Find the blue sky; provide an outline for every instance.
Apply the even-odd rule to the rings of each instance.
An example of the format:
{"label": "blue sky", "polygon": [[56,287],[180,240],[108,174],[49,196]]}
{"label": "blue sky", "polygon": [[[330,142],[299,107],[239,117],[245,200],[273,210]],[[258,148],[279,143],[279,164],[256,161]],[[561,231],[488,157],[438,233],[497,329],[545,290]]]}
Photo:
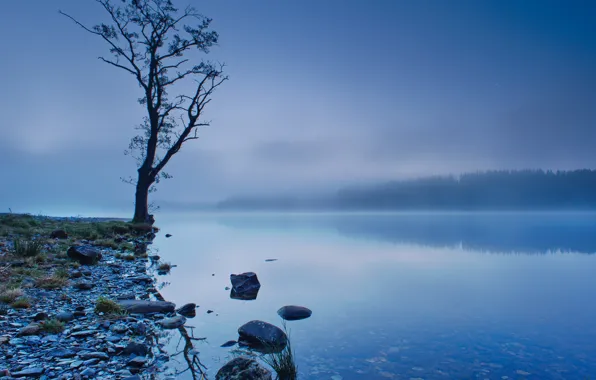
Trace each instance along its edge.
{"label": "blue sky", "polygon": [[[330,189],[347,184],[488,169],[540,168],[560,169],[593,168],[596,161],[596,44],[596,3],[589,1],[280,1],[194,1],[176,0],[180,7],[190,4],[213,20],[212,27],[220,34],[220,43],[208,56],[192,55],[193,60],[204,58],[225,62],[230,79],[216,92],[206,115],[213,125],[174,158],[168,171],[175,177],[161,184],[153,199],[185,201],[213,200],[244,193],[289,191],[306,192]],[[133,189],[118,179],[135,173],[135,162],[122,154],[144,113],[138,103],[139,89],[130,76],[96,59],[108,53],[105,45],[57,13],[59,9],[90,25],[106,20],[99,5],[94,0],[19,0],[5,3],[0,14],[2,90],[0,94],[0,169],[6,179],[0,189],[0,211],[13,210],[50,212],[56,209],[89,210],[131,208]]]}

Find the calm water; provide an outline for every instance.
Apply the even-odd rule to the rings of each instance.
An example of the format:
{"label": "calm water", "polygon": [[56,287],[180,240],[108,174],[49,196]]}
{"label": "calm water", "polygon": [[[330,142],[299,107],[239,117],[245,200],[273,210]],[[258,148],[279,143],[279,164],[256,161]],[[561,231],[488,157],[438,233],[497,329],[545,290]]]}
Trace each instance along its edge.
{"label": "calm water", "polygon": [[[222,343],[237,338],[237,327],[255,318],[281,325],[276,309],[289,304],[305,305],[314,311],[310,319],[288,323],[302,379],[569,379],[596,378],[596,214],[508,214],[280,215],[227,215],[221,216],[161,215],[157,223],[163,230],[153,244],[163,259],[177,265],[168,276],[161,276],[163,297],[180,305],[191,301],[200,305],[196,318],[188,320],[189,333],[208,340],[193,342],[210,377],[230,358],[230,348],[219,348]],[[256,271],[263,286],[254,302],[229,299],[229,274]],[[177,330],[168,340],[171,353],[183,350]],[[188,368],[181,353],[170,364],[171,372]],[[193,378],[188,370],[177,378]],[[166,232],[174,236],[169,239],[162,237]]]}

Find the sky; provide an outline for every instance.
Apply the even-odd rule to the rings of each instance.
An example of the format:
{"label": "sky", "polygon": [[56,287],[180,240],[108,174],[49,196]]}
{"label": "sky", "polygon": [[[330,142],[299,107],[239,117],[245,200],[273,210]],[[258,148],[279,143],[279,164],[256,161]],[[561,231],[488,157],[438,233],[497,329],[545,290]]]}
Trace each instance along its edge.
{"label": "sky", "polygon": [[[180,8],[190,4],[212,20],[211,28],[219,33],[219,44],[207,55],[192,53],[193,63],[201,59],[224,62],[230,79],[217,90],[204,116],[212,125],[200,131],[200,140],[189,142],[167,167],[173,178],[162,182],[152,197],[157,203],[211,201],[241,194],[326,191],[346,185],[490,169],[560,169],[595,168],[596,156],[596,3],[589,1],[511,0],[472,1],[257,0],[174,0]],[[109,54],[106,45],[58,13],[60,9],[90,26],[107,20],[102,8],[93,0],[4,0],[0,17],[2,83],[0,91],[0,171],[5,179],[0,186],[0,212],[11,210],[38,213],[100,213],[115,209],[132,210],[134,188],[119,179],[136,174],[135,160],[122,154],[144,114],[137,100],[142,94],[133,77],[96,59]]]}

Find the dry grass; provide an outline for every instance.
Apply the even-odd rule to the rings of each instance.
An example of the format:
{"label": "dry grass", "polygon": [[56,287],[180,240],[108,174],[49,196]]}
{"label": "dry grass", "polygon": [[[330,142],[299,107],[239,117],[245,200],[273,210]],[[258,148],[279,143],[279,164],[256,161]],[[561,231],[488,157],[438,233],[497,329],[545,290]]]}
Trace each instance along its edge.
{"label": "dry grass", "polygon": [[20,297],[22,297],[24,294],[23,290],[19,288],[12,288],[14,289],[9,289],[5,290],[1,293],[0,294],[0,301],[9,304],[13,302]]}
{"label": "dry grass", "polygon": [[36,287],[46,289],[59,289],[65,287],[68,283],[68,278],[64,277],[58,276],[54,274],[53,276],[38,279],[35,284]]}
{"label": "dry grass", "polygon": [[26,297],[20,297],[15,300],[15,301],[11,303],[11,306],[16,309],[22,309],[31,307],[31,301]]}

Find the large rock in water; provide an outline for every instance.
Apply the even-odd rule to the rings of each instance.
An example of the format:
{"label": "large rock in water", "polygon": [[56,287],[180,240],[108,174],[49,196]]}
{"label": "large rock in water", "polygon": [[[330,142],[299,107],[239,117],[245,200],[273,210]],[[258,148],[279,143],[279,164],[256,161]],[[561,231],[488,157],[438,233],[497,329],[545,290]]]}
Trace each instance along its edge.
{"label": "large rock in water", "polygon": [[186,317],[193,318],[196,316],[196,304],[192,303],[188,303],[176,310],[178,314],[182,315]]}
{"label": "large rock in water", "polygon": [[312,311],[306,307],[291,305],[280,308],[277,312],[279,316],[285,320],[291,321],[304,319],[308,318],[312,315]]}
{"label": "large rock in water", "polygon": [[175,304],[170,302],[162,301],[131,300],[118,300],[118,304],[124,308],[127,312],[132,313],[142,314],[153,313],[165,313],[174,312],[175,308]]}
{"label": "large rock in water", "polygon": [[283,330],[269,323],[257,320],[253,320],[245,324],[238,329],[239,339],[238,341],[239,345],[248,347],[263,353],[280,352],[287,346],[287,337]]}
{"label": "large rock in water", "polygon": [[218,380],[273,380],[270,371],[264,368],[257,362],[253,359],[241,356],[233,359],[224,365],[217,373],[215,379]]}
{"label": "large rock in water", "polygon": [[82,265],[93,265],[97,263],[103,257],[100,251],[94,247],[87,245],[81,245],[79,246],[73,246],[68,249],[67,253],[68,257],[79,262]]}
{"label": "large rock in water", "polygon": [[234,274],[230,274],[230,279],[232,284],[232,288],[230,298],[244,300],[253,300],[257,298],[257,295],[261,285],[255,272],[246,272],[238,275]]}

